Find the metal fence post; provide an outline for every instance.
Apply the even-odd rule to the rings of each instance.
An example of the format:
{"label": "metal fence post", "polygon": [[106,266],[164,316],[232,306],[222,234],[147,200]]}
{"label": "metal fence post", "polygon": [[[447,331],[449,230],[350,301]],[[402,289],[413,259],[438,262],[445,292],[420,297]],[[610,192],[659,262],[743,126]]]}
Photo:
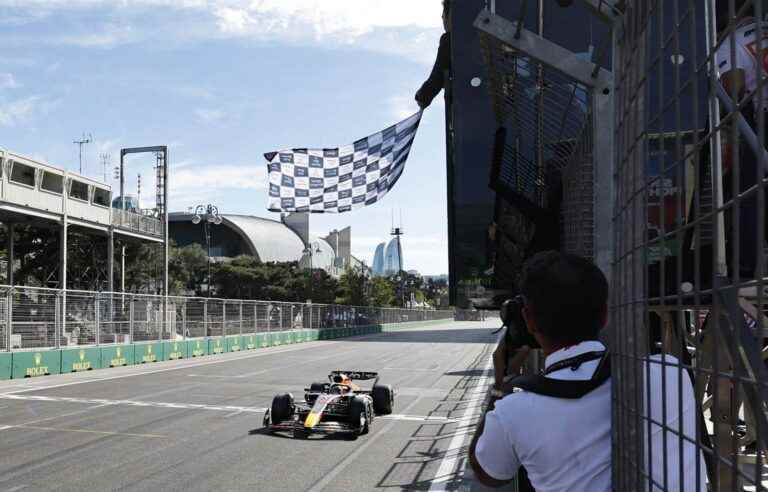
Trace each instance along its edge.
{"label": "metal fence post", "polygon": [[135,338],[134,335],[135,308],[135,300],[133,295],[129,295],[129,343],[134,343]]}
{"label": "metal fence post", "polygon": [[12,333],[12,303],[13,289],[9,288],[6,294],[6,317],[5,322],[6,326],[7,346],[7,350],[10,351],[11,349]]}
{"label": "metal fence post", "polygon": [[100,302],[100,293],[96,293],[94,297],[94,317],[95,331],[96,329],[95,336],[95,342],[97,346],[100,345]]}
{"label": "metal fence post", "polygon": [[60,348],[60,326],[62,313],[61,310],[61,293],[57,292],[55,299],[54,306],[54,338],[55,340],[54,345],[56,348]]}
{"label": "metal fence post", "polygon": [[225,336],[227,335],[227,319],[226,314],[227,302],[223,300],[222,305],[222,335]]}
{"label": "metal fence post", "polygon": [[241,336],[243,333],[243,301],[241,300],[239,304],[239,332]]}
{"label": "metal fence post", "polygon": [[189,332],[187,326],[187,318],[186,314],[187,308],[187,301],[184,297],[181,301],[181,308],[182,330],[182,337],[185,341],[188,338],[187,335]]}
{"label": "metal fence post", "polygon": [[203,304],[203,318],[204,336],[207,337],[209,336],[208,327],[208,312],[207,314],[208,308],[208,300],[206,299]]}

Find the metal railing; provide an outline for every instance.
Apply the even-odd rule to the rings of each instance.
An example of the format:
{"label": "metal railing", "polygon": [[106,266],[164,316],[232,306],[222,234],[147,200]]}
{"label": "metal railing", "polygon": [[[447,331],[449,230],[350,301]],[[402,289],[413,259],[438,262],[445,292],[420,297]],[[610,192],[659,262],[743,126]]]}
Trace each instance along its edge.
{"label": "metal railing", "polygon": [[112,211],[112,224],[116,227],[134,232],[159,236],[163,236],[163,225],[161,220],[132,212],[113,208]]}
{"label": "metal railing", "polygon": [[454,319],[454,310],[433,310],[367,307],[170,296],[166,297],[139,294],[68,291],[41,288],[0,286],[0,351],[48,348],[57,348],[194,338],[304,329],[323,329],[446,319]]}

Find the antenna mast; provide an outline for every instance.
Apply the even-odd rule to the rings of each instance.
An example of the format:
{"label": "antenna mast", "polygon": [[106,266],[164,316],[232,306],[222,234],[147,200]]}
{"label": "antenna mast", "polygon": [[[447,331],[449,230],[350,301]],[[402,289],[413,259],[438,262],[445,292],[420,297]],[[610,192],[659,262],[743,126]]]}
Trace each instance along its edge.
{"label": "antenna mast", "polygon": [[92,135],[89,133],[86,137],[85,133],[80,140],[73,141],[74,144],[78,145],[79,149],[79,174],[83,175],[83,146],[92,142]]}
{"label": "antenna mast", "polygon": [[111,155],[108,153],[101,153],[100,156],[103,168],[103,177],[104,183],[107,183],[108,175],[107,170],[110,164],[111,159]]}

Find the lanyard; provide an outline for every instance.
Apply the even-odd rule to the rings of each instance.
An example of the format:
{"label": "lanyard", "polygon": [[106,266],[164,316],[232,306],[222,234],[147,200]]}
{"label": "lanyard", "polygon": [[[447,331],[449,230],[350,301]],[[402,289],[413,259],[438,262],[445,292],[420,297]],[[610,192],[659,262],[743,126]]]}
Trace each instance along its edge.
{"label": "lanyard", "polygon": [[585,362],[602,359],[606,355],[606,351],[591,351],[560,361],[549,366],[542,374],[547,375],[551,373],[568,367],[573,371],[575,371]]}

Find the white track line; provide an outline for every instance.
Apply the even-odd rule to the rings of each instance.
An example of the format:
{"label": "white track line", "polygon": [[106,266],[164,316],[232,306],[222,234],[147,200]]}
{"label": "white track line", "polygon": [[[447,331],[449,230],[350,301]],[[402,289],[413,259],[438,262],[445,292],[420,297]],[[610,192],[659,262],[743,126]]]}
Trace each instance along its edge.
{"label": "white track line", "polygon": [[73,403],[92,405],[112,406],[117,405],[139,407],[152,407],[157,408],[180,409],[207,410],[213,411],[249,413],[263,413],[267,408],[259,407],[228,406],[182,403],[142,401],[138,400],[115,400],[88,398],[60,397],[34,395],[0,394],[0,399],[30,401],[56,402]]}
{"label": "white track line", "polygon": [[413,415],[393,414],[389,414],[391,415],[386,415],[376,418],[380,418],[388,420],[407,421],[438,421],[444,423],[455,423],[459,420],[451,418],[440,416],[425,416]]}
{"label": "white track line", "polygon": [[[439,491],[445,491],[447,483],[454,481],[460,477],[457,468],[459,458],[463,455],[462,450],[469,435],[475,432],[458,433],[453,436],[446,450],[442,460],[429,489],[430,492]],[[484,399],[478,398],[474,398],[464,411],[463,416],[456,421],[460,425],[471,425],[478,417],[479,410],[481,411]],[[480,378],[476,386],[470,391],[469,395],[476,396],[487,393],[489,382],[493,380],[492,376],[485,376]],[[490,357],[484,368],[484,373],[488,374],[493,367],[493,361]]]}

